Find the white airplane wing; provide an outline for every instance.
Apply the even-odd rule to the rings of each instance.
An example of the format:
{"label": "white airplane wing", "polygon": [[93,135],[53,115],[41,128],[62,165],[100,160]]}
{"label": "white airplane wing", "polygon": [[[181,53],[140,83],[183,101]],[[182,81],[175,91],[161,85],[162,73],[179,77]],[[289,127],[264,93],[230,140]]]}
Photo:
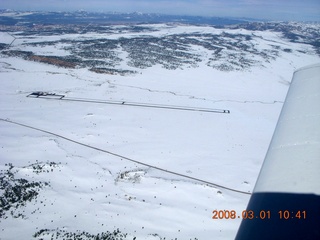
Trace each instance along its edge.
{"label": "white airplane wing", "polygon": [[312,240],[320,239],[320,64],[300,68],[295,72],[290,86],[268,150],[253,192],[246,210],[242,214],[242,221],[235,240],[291,239]]}

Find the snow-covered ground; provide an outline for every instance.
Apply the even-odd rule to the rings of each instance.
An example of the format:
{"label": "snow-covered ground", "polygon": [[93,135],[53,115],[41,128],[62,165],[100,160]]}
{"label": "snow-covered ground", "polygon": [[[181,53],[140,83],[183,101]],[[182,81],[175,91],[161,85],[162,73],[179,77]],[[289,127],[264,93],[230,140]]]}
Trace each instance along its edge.
{"label": "snow-covered ground", "polygon": [[[32,235],[41,230],[47,229],[48,236],[41,235],[43,239],[49,239],[54,232],[64,230],[68,232],[86,231],[94,234],[119,229],[123,233],[128,233],[127,239],[213,239],[233,239],[241,222],[241,218],[212,220],[212,210],[235,210],[239,217],[246,206],[253,188],[275,127],[294,69],[320,61],[309,45],[291,43],[272,32],[259,32],[264,41],[252,40],[257,49],[266,49],[266,39],[281,46],[288,45],[294,52],[284,52],[277,58],[260,66],[253,66],[249,70],[222,72],[201,62],[198,67],[168,70],[158,65],[143,69],[137,69],[139,73],[127,76],[99,74],[83,68],[67,69],[1,54],[0,65],[1,88],[0,93],[0,167],[3,173],[9,169],[8,163],[12,163],[15,179],[50,183],[41,187],[37,197],[16,208],[12,207],[0,221],[0,239],[31,239]],[[60,94],[73,98],[120,101],[229,110],[230,114],[137,107],[99,103],[64,101],[25,97],[36,90]],[[180,32],[212,32],[212,28],[189,26],[170,27],[162,26],[162,31],[152,34],[168,34]],[[26,50],[40,54],[62,56],[69,54],[63,50],[52,46],[49,50],[34,46]],[[51,37],[26,38],[19,36],[12,46],[21,50],[24,42]],[[208,184],[162,171],[164,169],[212,183]],[[94,39],[99,35],[90,33],[83,37]],[[201,49],[201,57],[209,53]],[[41,171],[35,170],[35,166],[41,166]],[[10,39],[6,34],[5,41],[10,43]],[[125,37],[124,33],[116,37]]]}

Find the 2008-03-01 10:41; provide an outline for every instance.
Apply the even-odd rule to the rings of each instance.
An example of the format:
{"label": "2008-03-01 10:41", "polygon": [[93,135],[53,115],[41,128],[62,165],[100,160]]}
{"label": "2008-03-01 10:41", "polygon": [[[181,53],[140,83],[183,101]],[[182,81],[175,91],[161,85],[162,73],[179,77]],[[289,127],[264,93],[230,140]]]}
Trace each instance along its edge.
{"label": "2008-03-01 10:41", "polygon": [[[213,214],[212,219],[234,219],[239,218],[251,220],[254,219],[260,219],[262,220],[267,219],[271,219],[271,211],[269,210],[262,210],[258,212],[256,212],[252,210],[242,210],[241,215],[237,215],[237,212],[234,210],[215,210],[211,213]],[[307,215],[305,210],[292,211],[286,210],[282,210],[278,211],[278,218],[286,220],[291,219],[306,219]]]}

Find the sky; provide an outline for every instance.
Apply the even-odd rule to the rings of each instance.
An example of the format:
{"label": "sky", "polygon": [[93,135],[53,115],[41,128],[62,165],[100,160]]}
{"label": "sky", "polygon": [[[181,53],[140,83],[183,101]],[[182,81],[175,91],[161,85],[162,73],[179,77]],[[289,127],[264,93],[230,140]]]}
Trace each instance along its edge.
{"label": "sky", "polygon": [[208,16],[245,18],[251,18],[271,20],[308,21],[320,21],[320,0],[175,0],[102,0],[1,0],[0,5],[0,9],[26,10],[27,11],[33,10],[56,11],[72,11],[81,10],[99,12],[132,12],[153,13],[172,14],[187,15]]}

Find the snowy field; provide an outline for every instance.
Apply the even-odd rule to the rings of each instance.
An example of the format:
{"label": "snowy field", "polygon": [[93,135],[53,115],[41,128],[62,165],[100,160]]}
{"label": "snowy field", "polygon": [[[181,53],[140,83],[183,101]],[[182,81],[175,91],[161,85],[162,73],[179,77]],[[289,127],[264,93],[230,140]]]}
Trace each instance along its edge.
{"label": "snowy field", "polygon": [[[238,217],[245,210],[274,130],[294,70],[303,66],[319,62],[319,57],[309,45],[292,43],[280,37],[277,32],[254,32],[262,37],[260,42],[255,38],[251,40],[256,49],[269,49],[268,43],[289,47],[294,52],[283,52],[275,59],[242,71],[220,71],[200,62],[197,67],[187,67],[170,71],[158,65],[143,69],[135,69],[137,73],[124,76],[94,73],[85,68],[60,68],[56,66],[2,54],[0,60],[0,167],[3,173],[14,173],[14,178],[41,183],[37,196],[23,205],[13,205],[9,210],[4,212],[0,221],[0,239],[31,239],[34,234],[42,230],[35,239],[49,239],[58,232],[79,233],[83,231],[95,234],[119,229],[121,233],[128,234],[123,239],[228,239],[234,238],[241,221],[241,217],[233,219],[212,219],[214,210],[235,210]],[[62,44],[44,48],[40,46],[24,47],[23,43],[64,39],[83,38],[87,39],[131,37],[140,33],[121,33],[102,36],[98,33],[88,33],[81,36],[73,35],[18,37],[11,46],[17,50],[32,51],[37,54],[64,56],[69,55]],[[143,34],[152,36],[195,32],[219,34],[223,30],[206,27],[154,25],[162,30]],[[107,104],[103,101],[115,101],[227,110],[231,113],[219,113],[142,107],[123,104]],[[31,93],[39,91],[60,94],[70,98],[79,98],[102,101],[102,103],[72,101],[25,97]],[[209,54],[205,48],[194,48],[202,60]],[[13,39],[5,33],[1,33],[1,43],[10,44]],[[125,61],[126,52],[122,52],[121,66],[132,69]],[[228,30],[232,32],[242,31],[248,34],[249,30]]]}

